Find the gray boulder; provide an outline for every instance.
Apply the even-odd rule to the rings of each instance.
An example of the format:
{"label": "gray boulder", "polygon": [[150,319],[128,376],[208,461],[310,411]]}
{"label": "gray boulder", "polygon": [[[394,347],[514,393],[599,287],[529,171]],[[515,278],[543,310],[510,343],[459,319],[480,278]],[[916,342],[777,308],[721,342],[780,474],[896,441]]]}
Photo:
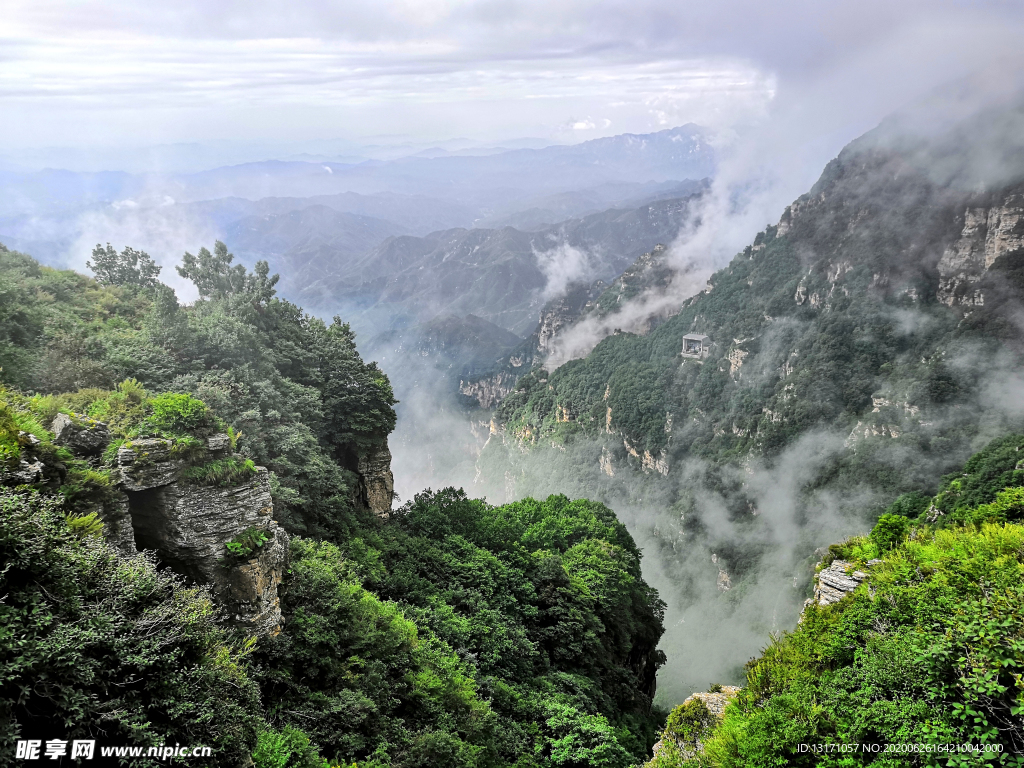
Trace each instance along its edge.
{"label": "gray boulder", "polygon": [[89,417],[78,414],[69,415],[64,413],[59,413],[51,425],[51,431],[55,434],[54,443],[65,447],[74,454],[80,456],[89,456],[101,454],[109,443],[112,438],[107,424]]}

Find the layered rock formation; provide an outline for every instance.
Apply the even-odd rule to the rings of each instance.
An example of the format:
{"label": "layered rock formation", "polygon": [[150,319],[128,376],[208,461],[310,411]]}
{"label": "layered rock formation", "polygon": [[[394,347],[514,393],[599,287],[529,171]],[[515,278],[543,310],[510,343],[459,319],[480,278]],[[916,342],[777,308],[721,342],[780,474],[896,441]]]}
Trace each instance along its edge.
{"label": "layered rock formation", "polygon": [[59,413],[53,422],[51,429],[54,433],[54,443],[67,448],[73,453],[80,456],[92,456],[100,454],[110,441],[111,437],[107,424],[86,416],[79,415],[73,418],[67,414]]}
{"label": "layered rock formation", "polygon": [[20,430],[18,437],[20,455],[17,461],[0,462],[0,482],[8,486],[29,485],[47,485],[55,487],[63,480],[65,468],[62,464],[44,461],[39,452],[40,441],[32,434]]}
{"label": "layered rock formation", "polygon": [[[226,487],[196,484],[185,477],[186,462],[175,452],[175,440],[151,438],[126,442],[117,451],[112,474],[113,486],[108,498],[94,510],[104,523],[104,537],[125,555],[141,550],[154,550],[160,562],[195,583],[209,584],[216,599],[237,626],[257,634],[277,634],[283,624],[277,589],[287,564],[288,535],[272,518],[273,506],[267,469],[259,467],[247,478]],[[109,444],[110,434],[104,423],[82,417],[59,414],[53,425],[56,441],[81,458],[96,458]],[[232,454],[228,435],[214,435],[206,440],[203,460],[224,459]],[[255,545],[234,555],[226,545],[242,536]]]}
{"label": "layered rock formation", "polygon": [[[117,451],[117,483],[125,497],[137,548],[154,550],[162,562],[195,582],[208,584],[237,625],[258,634],[275,634],[280,630],[282,619],[277,587],[282,578],[287,559],[288,535],[272,518],[273,505],[267,469],[257,468],[252,478],[228,488],[191,485],[181,480],[182,462],[173,457],[173,440],[148,439],[130,442]],[[266,540],[246,557],[238,558],[229,553],[225,544],[244,534]],[[207,444],[214,454],[225,442],[216,435]]]}
{"label": "layered rock formation", "polygon": [[[862,570],[856,569],[854,564],[841,560],[833,560],[831,564],[817,573],[814,578],[815,584],[813,597],[805,601],[805,607],[814,604],[825,606],[836,603],[855,590],[863,582],[868,579],[869,574]],[[870,568],[881,560],[870,560],[865,567]]]}
{"label": "layered rock formation", "polygon": [[963,226],[959,238],[944,251],[938,265],[940,279],[937,294],[938,300],[950,306],[982,306],[985,302],[984,292],[979,284],[986,273],[1002,255],[1024,248],[1024,194],[1015,190],[1007,193],[997,202],[989,206],[967,207],[963,215]]}
{"label": "layered rock formation", "polygon": [[390,513],[394,496],[394,478],[391,469],[391,454],[385,441],[358,458],[357,470],[360,480],[360,497],[363,504],[378,516],[387,517]]}
{"label": "layered rock formation", "polygon": [[502,370],[496,373],[490,374],[474,379],[464,379],[459,381],[459,390],[460,394],[470,397],[477,401],[482,408],[493,408],[512,391],[521,374],[514,371]]}

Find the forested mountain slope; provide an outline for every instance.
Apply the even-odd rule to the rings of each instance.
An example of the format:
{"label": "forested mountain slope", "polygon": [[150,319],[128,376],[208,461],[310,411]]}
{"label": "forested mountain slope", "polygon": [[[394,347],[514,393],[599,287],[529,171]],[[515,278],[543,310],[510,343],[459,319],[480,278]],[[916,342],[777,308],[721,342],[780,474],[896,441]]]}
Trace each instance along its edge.
{"label": "forested mountain slope", "polygon": [[559,496],[494,507],[451,488],[423,494],[393,510],[387,437],[396,423],[388,376],[359,356],[351,330],[337,319],[329,325],[279,297],[265,261],[249,273],[220,244],[183,257],[179,272],[194,283],[202,298],[185,307],[156,279],[160,270],[144,252],[96,248],[91,263],[98,280],[41,266],[29,257],[0,247],[0,589],[0,665],[0,761],[12,762],[17,739],[96,739],[98,746],[200,744],[214,750],[211,765],[255,764],[256,768],[570,766],[628,767],[648,756],[661,718],[653,705],[664,606],[640,574],[640,551],[614,513],[602,504]]}
{"label": "forested mountain slope", "polygon": [[309,283],[297,294],[306,304],[327,308],[344,306],[378,320],[378,328],[403,317],[406,322],[425,322],[439,314],[474,314],[518,334],[530,333],[536,323],[538,311],[547,299],[558,295],[573,281],[611,280],[656,243],[673,240],[687,218],[691,203],[701,193],[700,189],[688,197],[658,201],[630,210],[613,209],[526,233],[508,226],[500,229],[458,229],[432,233],[425,237],[402,236],[390,238],[360,258],[347,262],[320,257],[315,268],[327,276]]}
{"label": "forested mountain slope", "polygon": [[[608,461],[667,474],[688,456],[727,462],[747,455],[772,456],[810,430],[836,430],[847,442],[831,479],[854,484],[863,479],[891,493],[927,484],[970,452],[971,441],[1021,414],[1011,398],[1021,392],[1021,300],[1024,296],[1024,174],[1021,149],[1022,111],[1017,108],[987,113],[931,137],[909,135],[893,121],[851,144],[827,167],[816,185],[710,280],[707,290],[685,302],[674,317],[644,336],[617,334],[603,340],[587,357],[523,379],[498,410],[505,444],[549,445],[584,436],[604,442]],[[683,335],[696,333],[711,337],[705,357],[683,357]]]}

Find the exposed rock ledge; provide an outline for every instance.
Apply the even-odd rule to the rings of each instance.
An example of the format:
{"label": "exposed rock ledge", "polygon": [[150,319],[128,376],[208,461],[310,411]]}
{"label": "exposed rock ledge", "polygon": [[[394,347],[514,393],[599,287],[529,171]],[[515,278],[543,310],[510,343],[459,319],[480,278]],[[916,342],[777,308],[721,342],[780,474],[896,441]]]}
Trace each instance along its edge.
{"label": "exposed rock ledge", "polygon": [[391,512],[394,495],[394,478],[391,469],[391,456],[386,440],[358,458],[357,470],[360,480],[360,493],[362,502],[377,516],[387,518]]}
{"label": "exposed rock ledge", "polygon": [[[215,598],[237,626],[258,634],[278,634],[283,622],[277,590],[287,565],[288,535],[272,518],[273,505],[267,469],[261,467],[248,479],[228,488],[188,484],[181,479],[185,464],[173,454],[173,441],[153,438],[130,441],[118,450],[113,474],[115,482],[113,497],[97,511],[104,524],[104,535],[111,544],[128,555],[142,549],[154,550],[162,563],[196,583],[210,585]],[[56,441],[81,456],[96,456],[111,439],[105,423],[61,414],[53,423]],[[226,544],[246,531],[266,538],[245,560],[229,554]],[[230,455],[230,442],[226,435],[215,435],[206,441],[209,459]]]}
{"label": "exposed rock ledge", "polygon": [[[868,573],[864,571],[855,569],[853,564],[842,560],[834,560],[829,566],[823,569],[815,575],[814,596],[805,601],[804,607],[814,604],[825,606],[836,603],[852,592],[868,578]],[[871,560],[864,566],[870,568],[881,560]]]}

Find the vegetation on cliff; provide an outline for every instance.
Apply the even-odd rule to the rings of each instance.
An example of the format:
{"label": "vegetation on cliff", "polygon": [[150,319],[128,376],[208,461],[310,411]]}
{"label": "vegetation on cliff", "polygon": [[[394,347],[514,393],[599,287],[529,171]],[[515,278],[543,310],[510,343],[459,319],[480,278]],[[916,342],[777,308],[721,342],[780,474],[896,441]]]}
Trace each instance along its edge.
{"label": "vegetation on cliff", "polygon": [[[994,442],[943,483],[943,489],[914,520],[892,513],[883,517],[871,534],[832,546],[822,565],[839,558],[871,573],[867,581],[833,605],[809,604],[796,630],[773,638],[761,656],[747,664],[747,684],[720,724],[704,730],[704,753],[686,764],[720,767],[805,766],[1024,765],[1024,588],[1024,471],[1019,469],[1024,451],[1024,435],[1013,435]],[[980,748],[973,752],[905,752],[900,745],[966,745]],[[684,764],[665,755],[654,762],[660,768]],[[852,752],[843,745],[873,745]],[[809,751],[799,745],[832,745]],[[945,503],[947,513],[930,524]]]}
{"label": "vegetation on cliff", "polygon": [[[0,608],[0,661],[8,671],[0,696],[8,729],[0,733],[4,755],[18,738],[96,737],[127,744],[203,743],[226,765],[252,756],[258,768],[323,768],[324,764],[411,768],[415,766],[545,766],[625,768],[643,760],[654,740],[659,714],[652,706],[663,605],[639,573],[640,552],[612,512],[600,504],[557,497],[494,508],[453,489],[424,493],[383,521],[368,512],[355,495],[357,459],[380,444],[394,425],[393,397],[385,374],[359,358],[351,331],[338,320],[329,326],[274,296],[274,280],[262,265],[249,274],[220,246],[185,260],[182,272],[195,281],[203,298],[181,307],[139,253],[102,250],[103,282],[41,267],[24,255],[0,250],[0,313],[12,321],[0,327],[0,472],[0,540],[7,569],[0,575],[0,591],[10,596]],[[276,517],[292,532],[291,563],[280,590],[286,619],[282,633],[254,641],[233,630],[206,588],[187,583],[147,555],[126,557],[105,543],[95,510],[115,483],[118,451],[135,450],[142,466],[153,437],[165,440],[180,482],[216,491],[248,481],[257,463],[271,468]],[[103,431],[103,443],[85,458],[55,444],[50,425],[60,417],[76,435]],[[262,532],[249,528],[224,544],[225,564],[257,555],[266,542]],[[21,479],[28,458],[37,469]]]}
{"label": "vegetation on cliff", "polygon": [[354,524],[357,458],[382,441],[395,425],[394,398],[386,374],[359,358],[352,331],[337,318],[329,325],[275,295],[276,276],[269,276],[263,262],[251,273],[233,262],[222,243],[211,253],[205,249],[186,263],[183,274],[195,282],[204,298],[181,307],[170,288],[141,273],[137,254],[104,254],[103,283],[71,272],[42,267],[30,257],[8,250],[0,251],[0,382],[25,392],[65,393],[61,405],[105,421],[119,416],[124,403],[101,394],[132,378],[151,392],[193,395],[239,431],[238,453],[273,471],[276,516],[289,531],[320,536],[341,536]]}

